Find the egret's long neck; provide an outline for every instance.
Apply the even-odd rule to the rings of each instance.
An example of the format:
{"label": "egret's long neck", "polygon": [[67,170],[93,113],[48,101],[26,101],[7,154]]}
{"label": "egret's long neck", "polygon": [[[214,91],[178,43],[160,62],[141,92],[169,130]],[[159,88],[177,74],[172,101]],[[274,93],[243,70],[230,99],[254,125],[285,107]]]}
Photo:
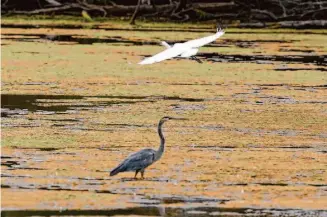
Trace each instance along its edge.
{"label": "egret's long neck", "polygon": [[155,160],[159,160],[161,157],[164,151],[165,145],[165,140],[164,136],[162,132],[162,126],[164,122],[160,121],[158,125],[158,132],[160,139],[160,146],[156,154],[155,159]]}

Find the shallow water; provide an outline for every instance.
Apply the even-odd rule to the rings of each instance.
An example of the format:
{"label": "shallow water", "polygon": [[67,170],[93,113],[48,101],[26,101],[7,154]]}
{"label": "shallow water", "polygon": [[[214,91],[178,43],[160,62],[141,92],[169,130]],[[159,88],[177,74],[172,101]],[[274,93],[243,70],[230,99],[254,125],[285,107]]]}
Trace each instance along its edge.
{"label": "shallow water", "polygon": [[[180,37],[175,39],[167,32],[153,31],[150,37],[139,32],[132,39],[128,34],[115,36],[107,29],[104,36],[96,37],[84,30],[72,34],[69,29],[57,34],[43,29],[20,29],[11,29],[2,34],[6,49],[1,110],[4,146],[1,158],[3,207],[2,216],[109,216],[126,215],[151,216],[325,216],[324,205],[326,201],[326,135],[324,129],[326,85],[322,81],[326,67],[326,56],[321,45],[311,46],[304,43],[299,35],[271,37],[267,34],[257,33],[266,39],[245,38],[241,35],[249,33],[230,34],[231,38],[222,39],[211,45],[198,57],[206,63],[194,65],[190,60],[171,60],[171,64],[161,65],[139,68],[122,61],[127,55],[136,62],[154,52],[162,34],[167,34],[169,43],[181,42]],[[131,172],[112,177],[108,172],[131,153],[145,147],[158,148],[156,126],[158,119],[165,115],[188,117],[188,122],[172,122],[165,125],[167,147],[163,159],[147,170],[145,180],[134,180]],[[247,49],[262,49],[254,53],[246,53]],[[313,74],[319,79],[307,81]],[[141,53],[140,45],[148,49]],[[225,48],[225,53],[216,53]],[[230,80],[234,73],[240,73]]]}

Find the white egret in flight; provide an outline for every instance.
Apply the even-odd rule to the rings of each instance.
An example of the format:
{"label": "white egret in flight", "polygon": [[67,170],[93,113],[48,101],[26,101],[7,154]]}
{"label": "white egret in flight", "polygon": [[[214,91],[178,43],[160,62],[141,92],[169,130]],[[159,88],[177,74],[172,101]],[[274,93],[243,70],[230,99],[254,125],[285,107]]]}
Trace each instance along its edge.
{"label": "white egret in flight", "polygon": [[143,65],[147,64],[151,64],[176,57],[189,58],[195,60],[200,63],[202,63],[202,61],[198,59],[194,56],[198,51],[199,48],[216,40],[220,37],[225,33],[221,28],[218,28],[216,34],[198,39],[192,40],[182,43],[177,43],[172,46],[169,45],[169,44],[164,41],[160,43],[167,48],[167,49],[151,57],[147,58],[137,64]]}

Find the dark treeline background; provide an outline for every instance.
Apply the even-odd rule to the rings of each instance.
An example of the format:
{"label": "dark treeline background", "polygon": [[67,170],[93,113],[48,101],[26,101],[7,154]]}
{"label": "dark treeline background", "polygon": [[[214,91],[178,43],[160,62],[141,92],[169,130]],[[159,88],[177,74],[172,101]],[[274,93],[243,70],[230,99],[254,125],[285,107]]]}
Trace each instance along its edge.
{"label": "dark treeline background", "polygon": [[31,14],[54,15],[81,15],[81,11],[85,11],[92,17],[128,17],[133,25],[136,19],[141,17],[151,20],[163,21],[170,20],[182,22],[189,21],[197,21],[216,20],[225,24],[232,23],[237,23],[241,26],[259,27],[263,27],[268,23],[275,23],[282,27],[312,27],[325,28],[327,25],[327,0],[219,0],[217,1],[211,0],[116,0],[21,0],[5,0],[1,2],[2,7],[1,11],[2,15],[22,14],[33,15]]}

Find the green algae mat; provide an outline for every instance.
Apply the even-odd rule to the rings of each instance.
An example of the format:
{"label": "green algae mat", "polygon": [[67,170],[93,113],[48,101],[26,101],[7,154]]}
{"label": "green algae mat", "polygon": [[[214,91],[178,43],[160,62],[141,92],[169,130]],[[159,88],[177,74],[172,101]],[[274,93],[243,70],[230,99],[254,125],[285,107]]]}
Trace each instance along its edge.
{"label": "green algae mat", "polygon": [[[122,216],[126,215],[143,216],[219,216],[227,214],[240,215],[286,215],[291,216],[308,215],[321,216],[326,214],[327,200],[327,108],[327,65],[326,32],[319,30],[279,30],[227,29],[226,34],[214,43],[200,49],[198,56],[204,63],[200,64],[194,61],[185,59],[174,59],[147,66],[137,65],[141,60],[163,50],[160,41],[164,40],[171,44],[212,34],[216,30],[208,25],[175,25],[170,29],[168,24],[151,27],[147,23],[133,28],[117,22],[110,22],[84,28],[73,28],[76,23],[70,24],[40,21],[39,25],[33,21],[33,25],[25,26],[28,21],[14,22],[5,18],[1,34],[2,60],[2,91],[1,95],[2,139],[1,170],[2,215],[7,216]],[[156,130],[159,119],[166,115],[188,118],[184,121],[168,122],[164,125],[166,148],[162,159],[147,169],[144,180],[133,180],[134,173],[122,173],[113,177],[109,177],[109,171],[130,154],[143,148],[159,148],[159,139]]]}

